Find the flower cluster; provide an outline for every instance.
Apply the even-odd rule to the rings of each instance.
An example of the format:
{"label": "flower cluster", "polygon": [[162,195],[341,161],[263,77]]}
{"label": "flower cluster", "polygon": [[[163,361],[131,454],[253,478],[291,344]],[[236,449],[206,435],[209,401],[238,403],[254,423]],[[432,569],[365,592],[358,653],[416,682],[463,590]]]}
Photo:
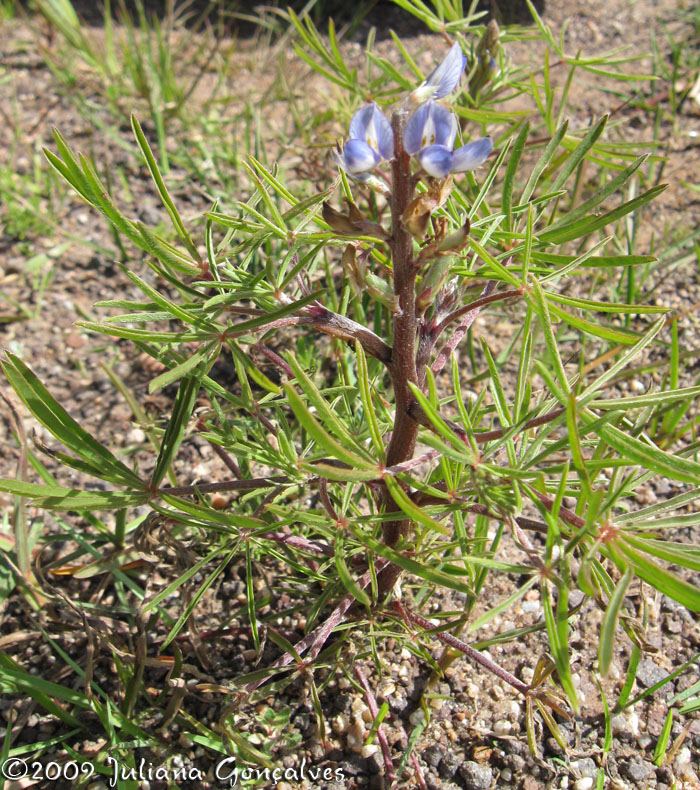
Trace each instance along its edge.
{"label": "flower cluster", "polygon": [[[452,92],[458,84],[465,66],[465,59],[459,44],[455,43],[444,60],[409,97],[410,104],[419,106],[406,123],[403,139],[404,150],[416,160],[427,174],[436,178],[444,178],[450,173],[473,170],[485,162],[494,145],[488,136],[454,150],[458,126],[455,114],[436,101]],[[365,105],[354,114],[350,126],[350,136],[344,147],[333,154],[336,161],[353,179],[366,182],[371,178],[370,173],[383,161],[390,161],[394,155],[394,139],[391,125],[375,103],[371,102]]]}

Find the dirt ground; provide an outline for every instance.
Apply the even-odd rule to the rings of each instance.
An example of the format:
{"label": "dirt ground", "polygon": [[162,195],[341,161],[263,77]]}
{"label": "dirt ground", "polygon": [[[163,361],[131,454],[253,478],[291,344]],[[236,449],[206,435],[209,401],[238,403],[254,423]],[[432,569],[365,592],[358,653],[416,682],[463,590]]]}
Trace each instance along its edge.
{"label": "dirt ground", "polygon": [[[614,746],[605,756],[602,700],[591,670],[597,655],[596,635],[603,613],[587,603],[577,616],[571,640],[574,677],[583,704],[582,716],[560,725],[569,743],[568,754],[542,729],[539,756],[532,758],[525,738],[525,705],[509,687],[462,659],[454,664],[437,690],[445,697],[433,700],[432,717],[416,748],[429,789],[548,788],[590,790],[599,765],[605,768],[607,788],[700,789],[700,719],[675,717],[672,739],[688,724],[685,741],[671,765],[654,766],[651,758],[667,712],[667,699],[700,680],[697,662],[655,694],[613,720]],[[76,328],[75,321],[101,315],[92,305],[103,298],[140,298],[114,261],[120,256],[105,222],[61,188],[40,197],[41,214],[55,218],[19,239],[6,219],[0,246],[0,347],[19,352],[79,423],[118,450],[139,452],[145,466],[153,461],[143,449],[145,437],[130,408],[106,376],[103,366],[109,364],[154,420],[168,411],[171,392],[148,395],[148,383],[157,373],[150,358],[125,341],[108,340]],[[113,122],[96,102],[92,122],[80,117],[38,51],[36,35],[22,21],[0,24],[0,61],[5,71],[0,83],[0,159],[19,175],[31,172],[41,163],[40,146],[52,147],[51,126],[57,126],[69,143],[92,155],[102,168],[121,166],[129,186],[116,188],[117,199],[151,226],[166,219],[145,171],[98,126]],[[301,680],[285,690],[282,702],[291,708],[291,722],[276,737],[273,754],[288,768],[301,760],[340,771],[343,779],[286,784],[288,788],[385,788],[381,751],[362,745],[369,713],[363,699],[342,676],[327,685],[321,700],[329,731],[324,745],[319,740],[308,687]],[[623,45],[636,52],[647,51],[657,15],[666,17],[675,31],[676,1],[650,2],[548,0],[543,17],[556,33],[567,19],[566,49],[591,54]],[[680,182],[697,182],[700,171],[700,107],[690,99],[674,121],[669,112],[662,117],[660,137],[667,160],[661,180],[672,185],[644,216],[639,238],[651,248],[670,226],[682,236],[700,227],[700,195]],[[699,620],[664,595],[650,597],[646,645],[635,681],[640,692],[700,653]],[[422,715],[417,705],[430,672],[409,651],[387,643],[382,656],[389,670],[374,689],[390,705],[389,740],[395,757],[401,754],[409,731]],[[592,77],[573,94],[572,128],[581,128],[613,109],[617,135],[630,142],[653,139],[653,112],[600,91],[600,81]],[[32,666],[44,677],[60,682],[34,618],[14,597],[0,603],[0,647],[16,660]],[[191,654],[192,677],[220,684],[252,668],[248,637],[244,633],[210,643],[206,669]],[[698,266],[685,261],[653,274],[648,300],[682,311],[700,301]],[[0,726],[15,708],[22,714],[13,731],[13,745],[38,743],[59,734],[60,726],[29,701],[0,698]],[[247,93],[275,87],[259,62],[256,42],[241,40],[233,61],[238,74],[232,84],[231,118],[239,112]],[[214,594],[202,602],[202,630],[216,629],[222,610],[245,601],[245,566],[234,561]],[[527,682],[537,658],[547,652],[542,632],[490,649],[491,658]],[[184,445],[175,467],[182,481],[222,477],[227,471],[205,442],[194,439]],[[180,787],[215,788],[212,757],[183,737],[175,724],[163,737],[164,748],[181,751],[182,759],[201,768],[206,778]],[[185,174],[175,165],[170,175],[175,199],[185,218],[195,218],[211,207],[207,194],[182,182]],[[483,638],[536,621],[543,610],[536,591],[479,635]],[[210,724],[218,721],[226,701],[203,692],[188,702],[188,713]],[[18,454],[6,418],[0,421],[0,477],[15,476]],[[621,639],[605,691],[612,701],[623,680],[630,647]],[[280,145],[288,130],[273,93],[269,104],[271,145]],[[700,349],[694,312],[679,323],[684,351]],[[38,277],[26,275],[27,262],[48,255],[52,278],[43,291]],[[72,579],[59,582],[66,597],[93,595],[99,583]],[[667,479],[651,484],[639,502],[650,503],[678,491]],[[309,77],[303,64],[291,61],[290,70],[297,92],[309,94]],[[536,58],[531,42],[514,42],[507,50],[516,63]],[[86,482],[78,474],[47,462],[61,484],[78,487]],[[302,144],[291,138],[279,153],[303,169]],[[668,107],[668,85],[660,82],[654,95],[643,85],[648,104]],[[508,321],[496,327],[481,317],[476,329],[508,339]],[[106,655],[96,664],[96,680],[108,687],[112,665]],[[504,581],[489,588],[485,610],[511,591]],[[72,745],[81,753],[93,751],[100,745],[83,734]],[[340,130],[330,125],[319,129],[320,151]],[[411,46],[429,60],[428,36],[412,38]],[[259,727],[251,710],[240,712],[241,729]],[[64,647],[78,657],[85,644],[64,635]],[[27,418],[24,425],[50,444],[53,438]],[[31,317],[19,321],[13,303],[36,309]],[[49,628],[71,613],[46,612]],[[139,275],[148,276],[146,264],[135,258],[129,264]],[[288,618],[281,625],[299,637],[299,624]],[[698,531],[685,530],[680,536],[698,544]],[[687,367],[688,384],[696,384],[697,367]],[[638,604],[649,591],[639,587],[631,595]],[[0,495],[0,507],[11,511],[12,498]],[[394,44],[383,40],[377,47],[388,56]],[[348,49],[360,53],[361,32]],[[632,64],[635,71],[646,72],[648,61]],[[458,599],[443,600],[445,608],[458,608]],[[270,645],[261,662],[277,657]],[[415,778],[407,778],[402,787],[417,787]],[[47,531],[52,529],[52,517],[43,515]],[[74,528],[87,526],[72,516]],[[130,136],[126,113],[123,134]]]}

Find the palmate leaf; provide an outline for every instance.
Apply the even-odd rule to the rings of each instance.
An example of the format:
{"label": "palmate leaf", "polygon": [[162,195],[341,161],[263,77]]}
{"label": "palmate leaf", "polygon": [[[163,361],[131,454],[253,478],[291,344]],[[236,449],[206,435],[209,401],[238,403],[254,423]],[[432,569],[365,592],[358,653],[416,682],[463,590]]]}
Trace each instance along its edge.
{"label": "palmate leaf", "polygon": [[[622,266],[637,266],[655,262],[658,260],[655,256],[647,255],[622,255],[620,256],[612,255],[606,256],[594,256],[587,258],[580,263],[580,267],[608,268]],[[533,251],[532,256],[533,260],[538,263],[549,264],[556,266],[557,268],[566,266],[575,260],[577,256],[557,254],[538,251]]]}
{"label": "palmate leaf", "polygon": [[[700,484],[700,464],[685,458],[665,452],[654,445],[631,436],[612,425],[607,424],[598,424],[595,430],[598,435],[619,453],[622,458],[629,460],[631,464],[640,466],[657,474],[664,475],[672,479],[695,484]],[[588,417],[583,417],[589,422]]]}
{"label": "palmate leaf", "polygon": [[[355,471],[362,472],[362,479],[373,479],[366,477],[367,472],[374,477],[380,477],[380,471],[376,463],[371,460],[365,450],[353,440],[349,444],[356,452],[349,450],[347,446],[333,438],[324,427],[310,412],[294,388],[290,383],[285,383],[284,387],[289,403],[297,418],[312,439],[334,458],[349,466],[350,470],[340,469],[334,470],[339,474]],[[333,467],[325,463],[331,471]],[[314,469],[320,465],[314,465]],[[347,479],[343,477],[339,479]]]}
{"label": "palmate leaf", "polygon": [[648,190],[641,195],[623,203],[618,207],[602,215],[584,218],[569,224],[568,223],[553,229],[546,228],[537,234],[538,246],[550,245],[554,244],[558,245],[566,242],[585,237],[609,224],[613,224],[621,218],[637,210],[651,201],[668,188],[668,184],[662,184]]}
{"label": "palmate leaf", "polygon": [[28,673],[11,658],[0,652],[0,687],[4,694],[25,694],[34,700],[50,714],[55,716],[66,725],[83,729],[81,722],[71,713],[55,700],[60,700],[65,704],[88,710],[91,705],[85,696],[74,690]]}
{"label": "palmate leaf", "polygon": [[138,120],[132,114],[131,119],[132,129],[147,166],[163,203],[169,215],[179,237],[194,260],[199,261],[200,257],[194,242],[185,228],[181,218],[164,182],[154,156]]}
{"label": "palmate leaf", "polygon": [[360,528],[351,523],[348,528],[362,544],[374,552],[407,571],[413,575],[439,587],[446,587],[468,595],[474,594],[472,588],[462,579],[467,573],[464,568],[459,568],[455,566],[445,566],[441,569],[425,565],[391,548],[385,544],[363,533]]}
{"label": "palmate leaf", "polygon": [[609,600],[600,630],[600,637],[598,653],[599,668],[602,675],[607,676],[612,660],[615,632],[618,622],[620,613],[628,587],[632,579],[631,569],[627,568],[624,574],[616,586],[614,591]]}
{"label": "palmate leaf", "polygon": [[0,478],[0,490],[20,496],[31,498],[34,505],[44,509],[63,511],[82,511],[91,512],[95,510],[116,510],[144,504],[149,500],[149,495],[145,490],[135,491],[91,491],[28,483],[14,479],[6,479]]}
{"label": "palmate leaf", "polygon": [[[695,584],[690,583],[663,567],[632,547],[623,537],[614,541],[615,554],[619,551],[630,565],[635,574],[656,589],[671,597],[693,612],[700,612],[700,588]],[[620,560],[618,556],[611,556],[613,560],[619,564]]]}
{"label": "palmate leaf", "polygon": [[149,488],[153,490],[157,489],[171,466],[184,435],[195,401],[200,385],[199,378],[195,376],[183,379],[180,384],[168,425],[164,434],[155,467],[151,477]]}
{"label": "palmate leaf", "polygon": [[194,260],[190,255],[180,251],[148,229],[143,224],[127,219],[111,200],[107,186],[101,181],[94,168],[87,159],[80,154],[76,157],[58,130],[54,129],[54,138],[60,157],[45,148],[44,153],[50,164],[88,204],[102,213],[118,231],[140,248],[175,270],[192,274],[200,271],[198,255]]}
{"label": "palmate leaf", "polygon": [[551,304],[550,295],[546,294],[545,296],[549,302],[549,313],[566,322],[575,328],[583,332],[609,341],[617,344],[632,345],[639,339],[638,333],[629,330],[608,326],[580,317],[562,309],[555,304]]}
{"label": "palmate leaf", "polygon": [[75,421],[49,392],[25,363],[18,357],[8,352],[6,359],[2,364],[3,371],[15,391],[30,412],[51,434],[85,462],[83,470],[100,479],[140,490],[145,487],[139,477]]}

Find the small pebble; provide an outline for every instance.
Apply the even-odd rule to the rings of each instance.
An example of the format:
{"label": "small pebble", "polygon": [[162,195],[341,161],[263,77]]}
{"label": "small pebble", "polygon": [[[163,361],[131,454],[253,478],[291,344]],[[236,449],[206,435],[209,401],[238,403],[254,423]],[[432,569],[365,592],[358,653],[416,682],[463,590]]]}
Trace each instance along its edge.
{"label": "small pebble", "polygon": [[423,722],[425,718],[425,712],[421,709],[416,709],[410,714],[409,719],[410,723],[414,726],[416,726]]}
{"label": "small pebble", "polygon": [[504,720],[499,720],[494,723],[493,728],[494,733],[499,736],[504,736],[510,734],[512,729],[512,725],[510,721]]}
{"label": "small pebble", "polygon": [[491,767],[487,763],[481,764],[470,760],[464,762],[459,769],[459,774],[463,780],[466,790],[488,790],[491,786],[493,775]]}
{"label": "small pebble", "polygon": [[591,790],[594,785],[594,779],[590,777],[583,777],[575,782],[573,786],[575,790]]}
{"label": "small pebble", "polygon": [[141,444],[146,441],[146,433],[140,428],[133,428],[127,432],[126,437],[126,442],[129,444]]}
{"label": "small pebble", "polygon": [[524,683],[529,684],[531,683],[534,677],[534,669],[529,666],[525,666],[521,669],[520,676]]}

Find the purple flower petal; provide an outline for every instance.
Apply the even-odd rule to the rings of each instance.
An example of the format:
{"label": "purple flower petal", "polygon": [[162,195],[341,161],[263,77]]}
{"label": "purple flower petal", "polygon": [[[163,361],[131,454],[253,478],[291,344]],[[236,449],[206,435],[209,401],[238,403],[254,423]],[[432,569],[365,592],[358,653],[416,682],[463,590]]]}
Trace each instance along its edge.
{"label": "purple flower petal", "polygon": [[436,178],[444,178],[453,168],[453,153],[449,147],[437,144],[428,146],[419,152],[416,157],[423,169],[430,175]]}
{"label": "purple flower petal", "polygon": [[404,133],[404,149],[411,155],[417,154],[423,148],[434,145],[438,145],[452,148],[457,131],[457,123],[454,114],[440,104],[429,101],[418,109],[411,117],[407,123]]}
{"label": "purple flower petal", "polygon": [[493,143],[490,137],[484,137],[468,144],[454,151],[454,156],[451,172],[463,172],[473,170],[485,162],[493,148]]}
{"label": "purple flower petal", "polygon": [[350,138],[362,141],[379,154],[384,160],[389,160],[393,157],[394,149],[393,132],[389,122],[375,103],[371,102],[365,105],[354,114],[350,124]]}
{"label": "purple flower petal", "polygon": [[378,165],[381,160],[379,153],[373,148],[368,145],[364,140],[358,139],[350,139],[343,148],[342,159],[342,165],[346,171],[352,174],[362,173],[372,170]]}
{"label": "purple flower petal", "polygon": [[423,101],[430,98],[441,98],[452,92],[458,84],[466,64],[466,59],[463,55],[460,44],[455,42],[444,59],[421,85],[413,92],[412,96],[415,101]]}
{"label": "purple flower petal", "polygon": [[415,155],[424,147],[422,143],[423,131],[427,121],[430,110],[430,102],[420,106],[409,119],[404,130],[403,142],[405,151],[410,155]]}

